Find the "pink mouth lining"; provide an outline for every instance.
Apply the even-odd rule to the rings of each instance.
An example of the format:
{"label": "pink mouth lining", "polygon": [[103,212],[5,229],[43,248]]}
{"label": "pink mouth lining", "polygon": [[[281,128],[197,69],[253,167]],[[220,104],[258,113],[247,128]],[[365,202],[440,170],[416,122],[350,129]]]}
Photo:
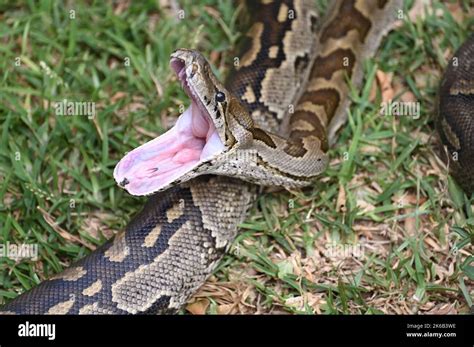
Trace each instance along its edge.
{"label": "pink mouth lining", "polygon": [[166,187],[171,183],[195,168],[201,163],[221,152],[224,148],[214,125],[210,118],[200,106],[194,93],[187,83],[184,62],[178,59],[172,59],[171,66],[175,71],[185,90],[192,101],[190,106],[178,119],[175,126],[162,135],[133,150],[123,157],[114,169],[114,178],[118,184],[124,188],[132,195],[148,195]]}

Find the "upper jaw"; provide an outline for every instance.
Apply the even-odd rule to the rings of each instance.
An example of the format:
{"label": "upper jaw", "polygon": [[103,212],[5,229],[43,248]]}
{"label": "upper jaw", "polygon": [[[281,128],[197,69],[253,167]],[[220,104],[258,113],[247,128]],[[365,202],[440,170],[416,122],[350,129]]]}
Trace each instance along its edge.
{"label": "upper jaw", "polygon": [[189,76],[188,71],[190,66],[192,66],[192,61],[181,54],[179,52],[175,52],[171,55],[170,66],[174,71],[187,95],[193,100],[191,101],[196,101],[197,95],[191,87],[188,80]]}
{"label": "upper jaw", "polygon": [[[191,100],[191,101],[201,112],[204,117],[216,130],[219,137],[222,142],[225,142],[225,138],[223,125],[218,120],[217,123],[211,115],[213,104],[210,103],[214,96],[214,89],[219,88],[204,76],[204,80],[197,80],[195,77],[196,73],[204,70],[204,65],[209,63],[198,53],[192,50],[184,49],[179,49],[171,54],[170,67],[173,69],[181,84],[183,89]],[[216,105],[214,111],[216,111]]]}
{"label": "upper jaw", "polygon": [[171,54],[170,65],[177,75],[181,82],[183,82],[183,79],[186,79],[193,78],[200,60],[196,52],[191,50],[183,49],[179,49]]}

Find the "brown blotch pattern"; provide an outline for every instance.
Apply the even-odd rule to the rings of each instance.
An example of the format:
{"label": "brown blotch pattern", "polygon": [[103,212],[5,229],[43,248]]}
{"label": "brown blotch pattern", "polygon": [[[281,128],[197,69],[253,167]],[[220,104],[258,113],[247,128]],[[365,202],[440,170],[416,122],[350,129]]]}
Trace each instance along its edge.
{"label": "brown blotch pattern", "polygon": [[276,145],[272,139],[266,132],[259,128],[249,128],[251,129],[247,129],[251,132],[254,139],[254,140],[258,140],[263,142],[268,146],[272,148],[276,148]]}
{"label": "brown blotch pattern", "polygon": [[326,152],[328,148],[328,142],[326,128],[321,122],[318,116],[310,112],[306,111],[296,111],[291,120],[291,122],[304,121],[312,125],[313,129],[311,130],[291,130],[289,137],[293,142],[295,144],[291,147],[285,148],[285,152],[291,155],[291,153],[306,153],[300,150],[296,152],[296,147],[294,148],[292,147],[297,146],[303,147],[303,138],[310,136],[314,136],[320,139],[321,143],[321,149]]}
{"label": "brown blotch pattern", "polygon": [[323,29],[320,40],[322,44],[331,38],[338,39],[346,35],[351,30],[357,30],[362,41],[366,36],[371,26],[370,20],[357,10],[354,0],[344,0],[342,3],[336,17],[332,20],[328,26]]}
{"label": "brown blotch pattern", "polygon": [[263,32],[264,28],[262,23],[255,23],[246,35],[252,38],[252,44],[251,48],[247,51],[242,58],[238,67],[237,68],[248,66],[252,64],[257,57],[261,49],[261,36]]}
{"label": "brown blotch pattern", "polygon": [[301,139],[297,140],[291,139],[289,139],[283,149],[284,152],[291,156],[296,157],[303,157],[307,152],[307,151],[304,147]]}
{"label": "brown blotch pattern", "polygon": [[[327,119],[328,124],[336,111],[340,101],[340,96],[337,90],[328,88],[326,89],[322,89],[315,91],[310,91],[303,94],[300,100],[300,104],[301,103],[308,101],[314,104],[320,105],[324,107],[326,113]],[[290,123],[298,119],[296,111],[291,118]],[[314,116],[310,118],[317,118]],[[305,116],[304,120],[307,120]]]}
{"label": "brown blotch pattern", "polygon": [[[311,77],[316,78],[320,77],[325,79],[330,80],[336,71],[345,70],[349,78],[352,76],[352,72],[355,64],[356,58],[353,51],[349,49],[337,49],[325,57],[318,56],[313,65],[313,68],[311,72]],[[346,61],[347,61],[347,65],[344,65]]]}

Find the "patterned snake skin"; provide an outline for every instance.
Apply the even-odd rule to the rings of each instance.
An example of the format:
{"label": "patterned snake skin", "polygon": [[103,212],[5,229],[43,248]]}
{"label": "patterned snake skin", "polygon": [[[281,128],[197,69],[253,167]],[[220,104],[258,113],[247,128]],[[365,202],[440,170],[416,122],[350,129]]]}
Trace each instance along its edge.
{"label": "patterned snake skin", "polygon": [[[15,299],[2,308],[3,313],[20,314],[120,314],[169,313],[176,312],[209,276],[236,235],[238,225],[245,217],[256,196],[257,186],[227,177],[203,176],[151,197],[144,208],[116,238],[64,271]],[[347,1],[334,2],[317,34],[318,18],[311,1],[263,1],[252,9],[253,23],[244,41],[239,65],[230,74],[226,86],[246,107],[257,125],[266,130],[275,131],[281,126],[281,133],[295,139],[311,134],[319,138],[325,151],[334,140],[336,131],[345,123],[348,98],[347,78],[357,87],[362,81],[362,62],[376,51],[384,34],[390,29],[402,5],[400,0],[390,1]]]}
{"label": "patterned snake skin", "polygon": [[444,75],[439,92],[439,109],[437,121],[437,128],[442,141],[446,145],[450,158],[449,162],[451,174],[465,191],[469,194],[474,193],[474,89],[474,35],[472,35],[458,50],[450,61]]}

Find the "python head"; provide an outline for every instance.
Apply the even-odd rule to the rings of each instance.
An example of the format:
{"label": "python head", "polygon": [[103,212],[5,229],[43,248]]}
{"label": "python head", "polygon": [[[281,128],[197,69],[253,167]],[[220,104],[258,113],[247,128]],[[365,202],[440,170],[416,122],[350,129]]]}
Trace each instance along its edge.
{"label": "python head", "polygon": [[212,167],[219,164],[218,158],[237,146],[245,145],[247,139],[244,131],[238,139],[229,131],[228,116],[232,112],[251,126],[252,121],[245,109],[235,97],[219,82],[205,58],[197,51],[185,49],[177,49],[171,56],[170,65],[176,74],[184,90],[192,102],[184,113],[179,117],[175,125],[165,133],[126,154],[115,167],[114,178],[119,185],[124,188],[132,195],[147,195],[167,189],[171,186],[188,180],[201,174],[212,173]]}
{"label": "python head", "polygon": [[291,138],[286,139],[255,126],[251,117],[244,106],[217,79],[204,57],[198,51],[179,49],[172,54],[170,63],[187,95],[191,100],[191,105],[178,119],[175,126],[159,137],[129,152],[117,165],[114,171],[114,177],[117,183],[133,195],[149,195],[204,174],[214,174],[235,177],[253,183],[266,186],[284,186],[290,188],[302,187],[311,183],[326,167],[328,160],[326,154],[321,149],[321,142],[318,137],[310,135],[296,140]]}

